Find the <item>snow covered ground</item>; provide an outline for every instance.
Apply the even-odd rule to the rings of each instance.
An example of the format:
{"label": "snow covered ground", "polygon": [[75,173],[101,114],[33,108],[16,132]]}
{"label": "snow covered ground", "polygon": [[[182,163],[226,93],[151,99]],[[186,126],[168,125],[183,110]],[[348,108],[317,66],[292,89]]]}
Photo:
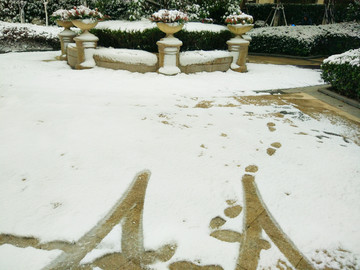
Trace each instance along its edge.
{"label": "snow covered ground", "polygon": [[[235,218],[226,217],[224,212],[230,201],[244,207],[241,179],[248,165],[256,165],[260,170],[254,175],[262,199],[279,225],[304,255],[318,268],[330,267],[334,269],[360,269],[360,239],[360,168],[359,125],[330,114],[307,114],[291,101],[248,97],[257,95],[253,90],[267,90],[323,84],[319,71],[286,66],[248,64],[248,73],[225,72],[203,73],[168,77],[154,73],[142,74],[96,68],[89,70],[71,70],[64,61],[52,61],[61,52],[12,53],[0,55],[0,234],[37,238],[43,243],[53,241],[75,242],[100,221],[123,195],[138,172],[147,169],[152,173],[146,192],[143,218],[144,249],[149,250],[174,242],[178,247],[170,260],[149,265],[150,269],[166,270],[171,263],[184,260],[201,265],[218,265],[227,270],[235,269],[240,244],[224,242],[210,236],[209,222],[220,215],[226,222],[221,229],[242,232],[244,211]],[[60,254],[60,250],[42,250],[31,247],[22,248],[3,243],[0,247],[0,269],[40,269]],[[121,225],[116,227],[82,262],[90,262],[103,254],[120,251]],[[258,269],[275,269],[278,263],[290,265],[273,243],[271,249],[262,251]],[[281,144],[271,156],[268,150],[275,141]]]}

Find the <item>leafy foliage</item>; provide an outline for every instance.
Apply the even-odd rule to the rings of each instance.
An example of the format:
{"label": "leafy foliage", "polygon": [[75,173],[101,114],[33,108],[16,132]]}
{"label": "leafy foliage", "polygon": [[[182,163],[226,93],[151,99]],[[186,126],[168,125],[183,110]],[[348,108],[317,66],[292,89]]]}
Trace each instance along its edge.
{"label": "leafy foliage", "polygon": [[[90,31],[99,37],[99,45],[106,47],[140,49],[152,52],[157,52],[158,48],[156,44],[157,41],[164,37],[164,33],[156,28],[147,29],[142,32],[138,31],[127,32],[125,31],[115,31],[107,29],[93,29]],[[231,33],[228,31],[224,31],[217,33],[207,31],[197,32],[189,32],[184,30],[174,34],[183,42],[182,51],[195,50],[224,50],[227,48],[226,41],[231,38]]]}
{"label": "leafy foliage", "polygon": [[[55,49],[55,50],[60,49],[60,45],[59,38],[54,35],[50,35],[46,32],[40,33],[30,30],[25,27],[18,27],[15,26],[11,27],[4,27],[1,31],[0,40],[0,44],[6,45],[10,47],[14,46],[15,47],[21,47],[21,44],[28,44],[30,48],[34,45],[38,44],[40,48],[41,47],[47,47]],[[23,50],[28,50],[27,46],[24,46]],[[1,47],[0,50],[1,52]]]}
{"label": "leafy foliage", "polygon": [[[196,0],[192,1],[188,0],[183,1],[177,0],[161,0],[162,5],[161,8],[172,9],[176,9],[188,13],[191,20],[196,21],[211,21],[217,23],[223,23],[226,16],[240,11],[240,4],[241,0]],[[87,0],[88,8],[98,8],[100,12],[111,17],[113,19],[118,19],[137,20],[143,17],[147,17],[160,8],[158,6],[150,4],[150,2],[143,0]],[[11,0],[0,0],[0,20],[18,22],[19,20],[19,14],[18,6]],[[32,22],[35,18],[44,20],[45,16],[43,4],[41,0],[28,0],[25,9],[25,16],[26,22]],[[84,0],[59,0],[57,1],[49,1],[48,8],[48,13],[50,14],[59,9],[70,9],[74,6],[78,6],[84,4]]]}
{"label": "leafy foliage", "polygon": [[348,97],[353,98],[360,101],[360,66],[352,65],[347,63],[341,64],[326,63],[321,66],[322,72],[322,77],[326,82],[331,84],[335,92]]}
{"label": "leafy foliage", "polygon": [[349,21],[360,21],[360,2],[359,0],[352,3],[350,3],[347,8],[347,13],[346,20]]}

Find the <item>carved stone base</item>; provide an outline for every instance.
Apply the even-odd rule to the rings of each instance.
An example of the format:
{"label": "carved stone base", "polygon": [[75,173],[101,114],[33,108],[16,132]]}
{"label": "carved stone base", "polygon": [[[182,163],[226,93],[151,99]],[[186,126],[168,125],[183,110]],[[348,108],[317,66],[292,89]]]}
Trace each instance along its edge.
{"label": "carved stone base", "polygon": [[160,73],[166,75],[175,75],[181,72],[180,68],[179,67],[179,57],[180,47],[181,47],[183,43],[179,39],[172,37],[170,38],[164,38],[157,42],[159,53],[159,68],[158,73]]}
{"label": "carved stone base", "polygon": [[69,43],[73,43],[73,39],[77,34],[73,31],[69,29],[66,29],[64,30],[58,34],[60,40],[61,48],[61,55],[57,57],[55,57],[59,60],[67,60],[67,52],[66,54],[67,47]]}
{"label": "carved stone base", "polygon": [[250,43],[250,42],[244,39],[235,37],[237,38],[233,38],[228,41],[227,40],[228,48],[228,49],[231,53],[233,57],[233,61],[231,65],[231,69],[234,71],[239,72],[247,72],[246,61],[246,60],[248,53],[248,47]]}
{"label": "carved stone base", "polygon": [[[97,42],[99,39],[94,35],[86,31],[84,33],[74,39],[75,43],[76,43],[77,53],[77,65],[74,67],[77,69],[88,69],[93,68],[94,65],[89,65],[85,64],[86,58],[85,54],[85,50],[90,49],[95,49],[97,46]],[[87,59],[93,61],[95,61],[92,59]]]}

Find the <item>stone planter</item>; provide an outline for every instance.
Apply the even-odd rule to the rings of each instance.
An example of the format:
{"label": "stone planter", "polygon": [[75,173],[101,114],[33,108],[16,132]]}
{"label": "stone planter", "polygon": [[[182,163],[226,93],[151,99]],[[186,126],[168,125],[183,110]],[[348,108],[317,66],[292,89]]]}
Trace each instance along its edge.
{"label": "stone planter", "polygon": [[157,26],[160,30],[166,34],[166,37],[164,38],[176,38],[172,35],[174,34],[177,32],[178,32],[183,28],[184,24],[176,23],[165,23],[159,22],[158,21]]}
{"label": "stone planter", "polygon": [[89,19],[85,19],[83,20],[72,20],[73,25],[81,29],[82,33],[80,36],[85,36],[83,35],[90,36],[95,36],[88,31],[93,28],[97,25],[98,21],[97,20]]}
{"label": "stone planter", "polygon": [[68,44],[74,42],[73,39],[77,34],[69,28],[73,26],[73,22],[69,21],[58,20],[56,21],[58,25],[64,27],[64,30],[58,34],[60,40],[61,46],[61,55],[56,57],[56,59],[61,60],[67,60],[67,52],[66,54]]}
{"label": "stone planter", "polygon": [[234,38],[241,38],[242,35],[251,30],[254,26],[253,24],[241,25],[243,24],[228,24],[227,26],[231,33],[232,32],[236,37]]}
{"label": "stone planter", "polygon": [[228,49],[233,57],[233,61],[231,65],[231,69],[234,71],[241,72],[247,72],[246,61],[246,60],[248,53],[248,47],[250,42],[249,41],[242,38],[244,34],[252,29],[254,25],[252,24],[244,24],[246,25],[238,24],[235,25],[229,24],[227,26],[230,31],[236,36],[228,41],[227,40],[228,48]]}

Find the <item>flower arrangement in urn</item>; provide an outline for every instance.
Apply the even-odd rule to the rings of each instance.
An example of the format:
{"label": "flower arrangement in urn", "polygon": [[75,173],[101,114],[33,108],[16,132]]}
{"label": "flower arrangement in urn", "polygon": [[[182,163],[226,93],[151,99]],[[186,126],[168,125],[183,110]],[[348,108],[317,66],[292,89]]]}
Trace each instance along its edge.
{"label": "flower arrangement in urn", "polygon": [[94,10],[82,5],[78,6],[76,6],[69,10],[61,9],[58,10],[52,13],[51,18],[55,21],[62,21],[81,20],[87,19],[96,20],[102,20],[107,16],[105,16],[96,9],[94,9]]}
{"label": "flower arrangement in urn", "polygon": [[104,17],[105,16],[96,9],[91,9],[85,6],[81,5],[80,6],[76,6],[72,9],[69,10],[69,16],[71,20],[82,20],[86,19],[95,20],[102,20]]}
{"label": "flower arrangement in urn", "polygon": [[188,21],[188,17],[187,14],[177,10],[170,10],[162,9],[157,12],[153,13],[150,18],[151,22],[156,22],[159,29],[166,34],[166,38],[174,38],[173,34],[181,30],[184,24],[184,23]]}
{"label": "flower arrangement in urn", "polygon": [[241,38],[241,36],[252,29],[254,25],[252,24],[253,22],[253,17],[240,11],[240,13],[227,16],[225,20],[227,24],[228,29],[237,37],[234,38]]}
{"label": "flower arrangement in urn", "polygon": [[241,14],[235,14],[227,16],[225,20],[225,23],[233,25],[241,24],[242,25],[252,24],[253,22],[253,17],[250,15],[246,14],[242,12],[239,13]]}
{"label": "flower arrangement in urn", "polygon": [[177,10],[170,10],[162,9],[157,12],[153,13],[150,18],[150,20],[157,23],[161,22],[162,23],[177,23],[182,24],[188,21],[188,17],[187,14]]}
{"label": "flower arrangement in urn", "polygon": [[52,13],[51,18],[54,21],[68,21],[72,20],[70,18],[70,14],[68,10],[63,9],[59,9]]}

